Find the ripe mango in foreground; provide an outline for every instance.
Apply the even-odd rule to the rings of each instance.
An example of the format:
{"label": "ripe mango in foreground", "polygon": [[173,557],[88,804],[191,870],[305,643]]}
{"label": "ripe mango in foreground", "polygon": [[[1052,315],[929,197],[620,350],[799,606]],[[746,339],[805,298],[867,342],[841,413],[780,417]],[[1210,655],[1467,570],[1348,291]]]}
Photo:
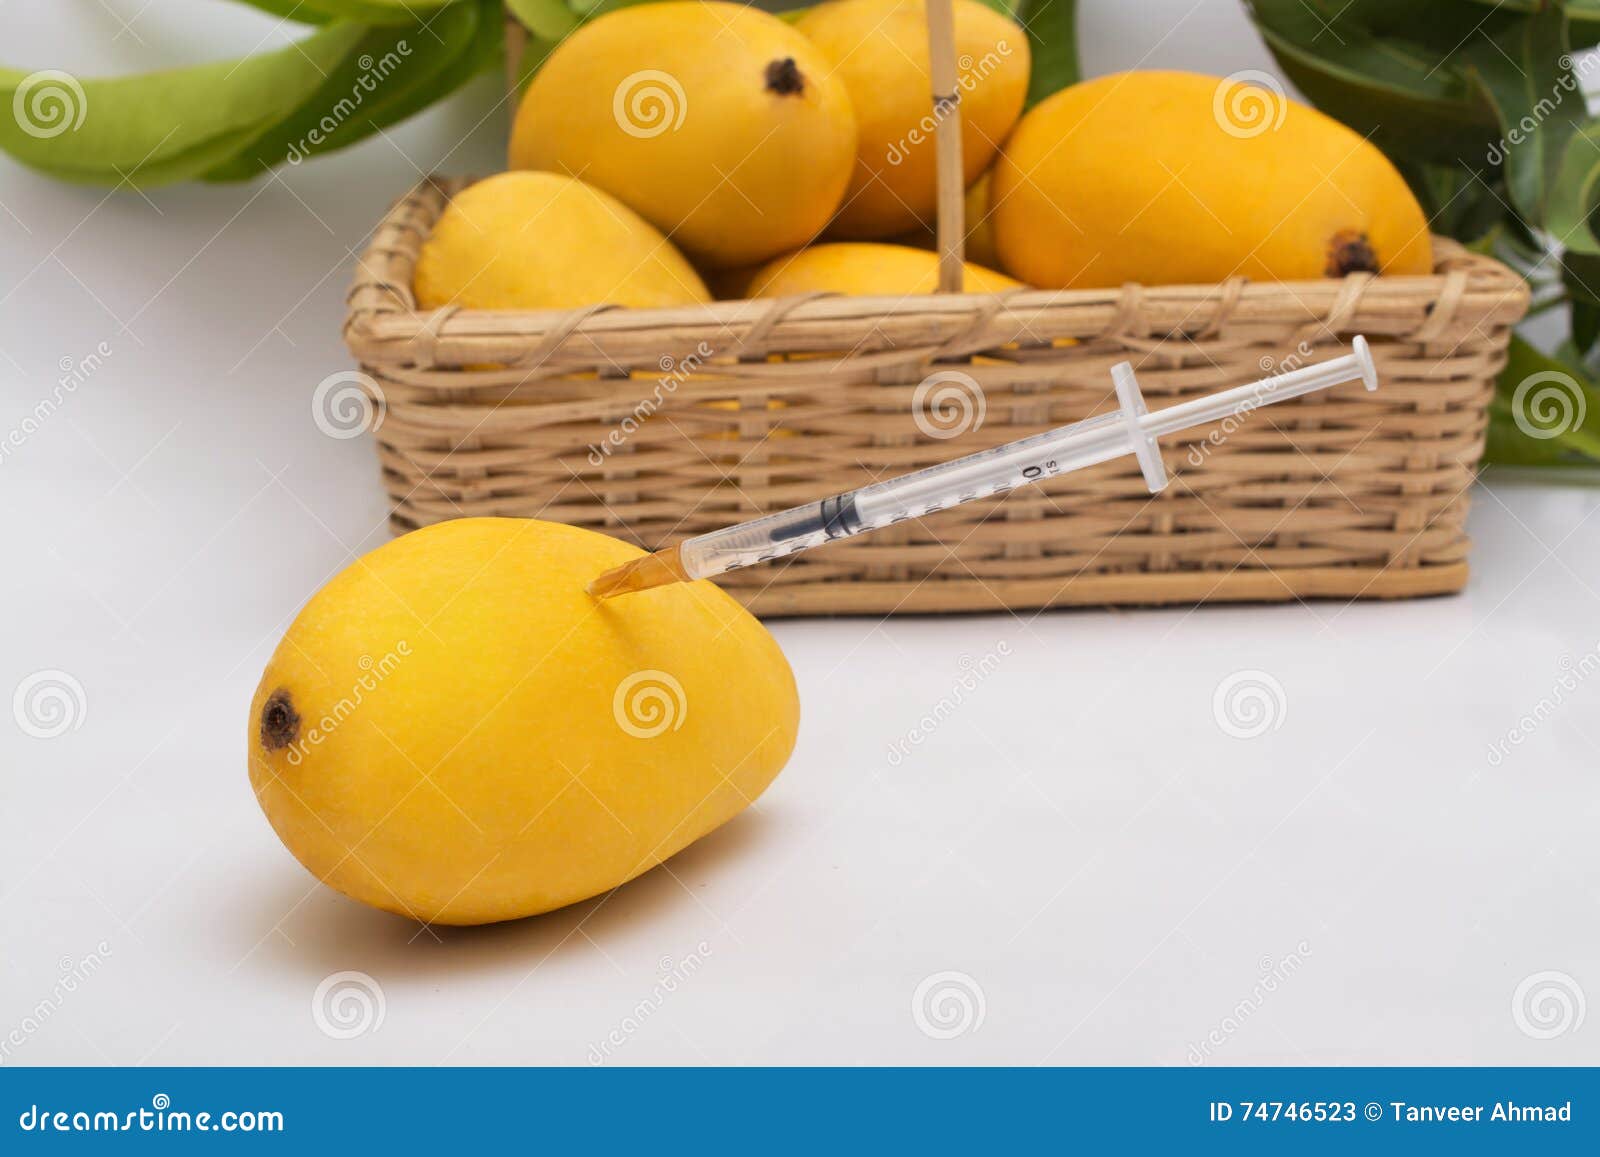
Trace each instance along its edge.
{"label": "ripe mango in foreground", "polygon": [[269,663],[250,709],[249,774],[258,801],[284,844],[318,879],[366,904],[428,922],[474,925],[544,912],[605,892],[654,866],[739,813],[767,787],[790,756],[798,724],[798,699],[791,671],[771,635],[728,595],[709,583],[681,584],[602,602],[584,591],[596,574],[640,556],[640,550],[597,533],[540,521],[478,518],[443,523],[402,537],[353,563],[306,604]]}

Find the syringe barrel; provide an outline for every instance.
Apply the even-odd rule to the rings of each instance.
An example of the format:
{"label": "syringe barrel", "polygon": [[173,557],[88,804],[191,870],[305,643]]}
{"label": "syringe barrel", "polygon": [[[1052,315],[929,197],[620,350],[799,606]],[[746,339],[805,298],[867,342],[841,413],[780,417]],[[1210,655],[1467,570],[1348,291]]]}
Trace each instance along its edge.
{"label": "syringe barrel", "polygon": [[701,578],[786,556],[824,543],[835,538],[847,537],[865,529],[857,513],[854,493],[847,493],[698,536],[680,544],[680,559],[690,578]]}
{"label": "syringe barrel", "polygon": [[783,557],[827,542],[932,513],[982,497],[996,495],[1049,476],[1115,458],[1129,451],[1128,434],[1115,413],[1044,433],[789,510],[689,539],[679,547],[682,564],[692,578],[710,577],[731,570]]}

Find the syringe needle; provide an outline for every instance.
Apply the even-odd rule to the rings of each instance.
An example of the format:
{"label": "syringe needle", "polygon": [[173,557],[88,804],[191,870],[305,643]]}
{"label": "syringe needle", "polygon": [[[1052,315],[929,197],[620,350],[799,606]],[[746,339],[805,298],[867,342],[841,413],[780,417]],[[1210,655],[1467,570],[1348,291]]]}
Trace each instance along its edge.
{"label": "syringe needle", "polygon": [[1157,438],[1358,379],[1371,391],[1377,387],[1376,371],[1365,338],[1356,336],[1350,354],[1152,412],[1147,410],[1130,364],[1122,361],[1112,368],[1119,410],[815,502],[701,535],[601,574],[587,588],[589,594],[603,599],[674,583],[706,578],[945,509],[1129,454],[1137,455],[1145,481],[1153,494],[1167,485],[1167,475],[1157,447]]}
{"label": "syringe needle", "polygon": [[675,545],[639,558],[603,573],[590,583],[586,589],[590,595],[603,599],[679,582],[692,581],[682,565],[679,547]]}

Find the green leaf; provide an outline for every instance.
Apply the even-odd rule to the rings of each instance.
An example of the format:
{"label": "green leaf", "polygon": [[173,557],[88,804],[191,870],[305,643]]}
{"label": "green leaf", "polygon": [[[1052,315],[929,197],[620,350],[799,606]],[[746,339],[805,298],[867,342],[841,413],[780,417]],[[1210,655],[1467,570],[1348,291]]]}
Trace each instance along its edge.
{"label": "green leaf", "polygon": [[1600,337],[1600,257],[1568,251],[1562,258],[1562,280],[1571,303],[1571,332],[1576,354],[1581,359],[1588,358]]}
{"label": "green leaf", "polygon": [[576,28],[580,22],[579,17],[561,0],[505,0],[506,9],[538,40],[558,42]]}
{"label": "green leaf", "polygon": [[1592,465],[1600,463],[1600,392],[1587,378],[1581,367],[1541,352],[1521,337],[1512,337],[1506,369],[1501,373],[1491,405],[1485,461],[1496,464],[1529,466]]}
{"label": "green leaf", "polygon": [[567,5],[581,21],[586,21],[616,10],[637,6],[641,4],[658,2],[658,0],[566,0]]}
{"label": "green leaf", "polygon": [[1587,359],[1593,350],[1597,339],[1600,339],[1600,303],[1588,298],[1573,296],[1570,300],[1570,312],[1574,358],[1581,361]]}
{"label": "green leaf", "polygon": [[321,25],[329,23],[332,19],[327,13],[318,11],[299,0],[239,0],[239,2],[261,10],[282,20],[292,20],[302,24],[313,25]]}
{"label": "green leaf", "polygon": [[[206,180],[245,180],[286,160],[293,163],[355,143],[381,128],[411,115],[454,90],[482,66],[482,55],[474,56],[470,68],[455,67],[474,49],[486,6],[476,1],[451,6],[424,24],[372,27],[297,109],[251,141],[231,159],[205,172]],[[500,27],[497,15],[488,17],[498,37]]]}
{"label": "green leaf", "polygon": [[1318,108],[1367,136],[1397,161],[1458,163],[1464,158],[1482,159],[1499,132],[1494,112],[1453,54],[1459,45],[1486,29],[1499,29],[1501,20],[1453,0],[1397,3],[1392,0],[1357,0],[1349,5],[1335,0],[1253,0],[1249,10],[1266,43],[1286,75]]}
{"label": "green leaf", "polygon": [[1076,20],[1076,0],[1018,0],[1014,17],[1027,30],[1032,58],[1030,81],[1025,107],[1031,107],[1052,94],[1079,81],[1082,75],[1078,50]]}
{"label": "green leaf", "polygon": [[370,23],[375,22],[399,23],[414,22],[426,23],[430,15],[442,9],[472,0],[308,0],[312,5],[339,18]]}
{"label": "green leaf", "polygon": [[476,0],[238,0],[284,20],[291,20],[304,24],[321,25],[339,21],[368,24],[384,24],[395,25],[425,23],[433,13],[455,4],[472,3]]}
{"label": "green leaf", "polygon": [[235,60],[119,78],[79,80],[60,72],[25,73],[0,69],[0,107],[17,108],[17,100],[34,115],[0,117],[0,147],[21,162],[54,175],[111,185],[125,179],[140,185],[155,185],[194,177],[289,114],[320,85],[368,31],[360,25],[333,25],[283,49]]}
{"label": "green leaf", "polygon": [[[1565,0],[1564,6],[1566,10],[1572,45],[1576,49],[1590,47],[1600,42],[1600,0]],[[1532,13],[1547,5],[1551,0],[1473,0],[1473,2],[1496,11],[1506,11]]]}
{"label": "green leaf", "polygon": [[1506,192],[1495,174],[1476,174],[1459,166],[1411,162],[1397,165],[1421,205],[1433,231],[1445,234],[1486,252],[1493,248],[1487,242],[1509,232],[1519,241],[1528,237],[1525,223],[1505,202]]}
{"label": "green leaf", "polygon": [[1545,224],[1550,233],[1567,248],[1586,254],[1600,254],[1600,241],[1593,228],[1600,201],[1600,121],[1590,121],[1569,137],[1550,195]]}
{"label": "green leaf", "polygon": [[478,12],[473,36],[464,52],[451,59],[426,88],[409,89],[403,99],[386,106],[383,125],[397,122],[422,111],[462,86],[487,69],[500,67],[503,61],[505,22],[501,0],[468,0],[476,5]]}
{"label": "green leaf", "polygon": [[1572,45],[1575,50],[1593,47],[1600,43],[1600,0],[1567,0],[1565,5],[1568,17],[1569,33]]}
{"label": "green leaf", "polygon": [[[248,135],[227,134],[177,154],[152,161],[137,168],[135,177],[127,181],[132,187],[149,188],[199,178],[209,169],[232,158],[249,139]],[[35,166],[35,170],[55,179],[70,183],[97,186],[117,186],[125,180],[123,173],[96,168]]]}
{"label": "green leaf", "polygon": [[1327,31],[1317,42],[1332,51],[1354,31],[1362,31],[1380,39],[1402,40],[1429,50],[1437,62],[1460,50],[1472,35],[1482,32],[1492,36],[1519,17],[1518,8],[1527,11],[1548,5],[1549,0],[1482,0],[1483,7],[1473,7],[1458,0],[1311,0],[1299,7],[1303,25]]}
{"label": "green leaf", "polygon": [[1471,75],[1497,112],[1502,137],[1488,153],[1487,163],[1498,164],[1502,153],[1512,202],[1531,223],[1541,223],[1569,140],[1588,114],[1573,68],[1563,11],[1552,5],[1505,26],[1498,36],[1476,35],[1461,52]]}

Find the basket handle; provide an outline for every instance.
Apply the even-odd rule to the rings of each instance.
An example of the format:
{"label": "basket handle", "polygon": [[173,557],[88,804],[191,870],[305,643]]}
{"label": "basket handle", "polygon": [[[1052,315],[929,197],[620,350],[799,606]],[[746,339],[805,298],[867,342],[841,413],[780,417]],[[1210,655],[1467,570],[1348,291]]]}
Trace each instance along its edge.
{"label": "basket handle", "polygon": [[939,257],[939,292],[962,293],[965,225],[961,129],[952,0],[925,0],[928,29],[933,111],[935,126],[937,205],[936,238]]}

